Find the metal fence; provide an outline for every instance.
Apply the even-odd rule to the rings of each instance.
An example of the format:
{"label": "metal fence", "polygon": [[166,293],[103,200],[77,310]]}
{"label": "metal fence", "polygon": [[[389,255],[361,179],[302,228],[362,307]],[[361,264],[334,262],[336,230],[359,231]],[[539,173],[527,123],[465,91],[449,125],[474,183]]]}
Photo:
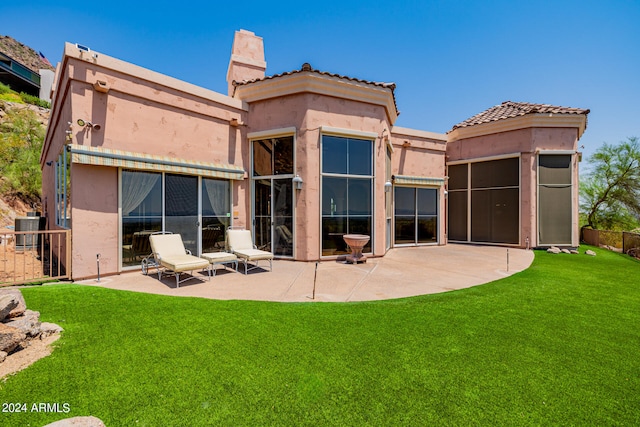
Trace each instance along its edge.
{"label": "metal fence", "polygon": [[582,228],[582,241],[592,246],[605,247],[612,250],[616,250],[625,253],[629,253],[629,251],[635,251],[637,252],[640,247],[640,234],[636,233],[604,230],[597,230],[586,228]]}
{"label": "metal fence", "polygon": [[0,234],[0,287],[4,286],[44,282],[50,280],[69,279],[71,275],[71,230],[46,230],[44,231],[8,231]]}

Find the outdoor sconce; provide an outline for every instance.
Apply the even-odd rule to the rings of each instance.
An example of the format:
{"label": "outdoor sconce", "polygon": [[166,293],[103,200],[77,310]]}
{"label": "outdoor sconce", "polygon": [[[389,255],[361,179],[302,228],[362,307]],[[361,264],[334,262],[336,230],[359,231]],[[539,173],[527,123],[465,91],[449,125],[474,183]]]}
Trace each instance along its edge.
{"label": "outdoor sconce", "polygon": [[101,128],[102,127],[98,124],[94,124],[91,122],[85,122],[84,120],[80,119],[78,119],[77,122],[78,125],[82,127],[86,127],[92,129],[96,131],[99,131]]}
{"label": "outdoor sconce", "polygon": [[392,181],[386,181],[384,185],[384,191],[387,192],[391,192],[393,185],[391,182]]}
{"label": "outdoor sconce", "polygon": [[296,175],[292,180],[294,188],[297,190],[301,190],[303,186],[303,179],[298,175]]}
{"label": "outdoor sconce", "polygon": [[106,81],[98,80],[93,84],[94,89],[98,92],[103,93],[108,93],[110,89],[110,86]]}

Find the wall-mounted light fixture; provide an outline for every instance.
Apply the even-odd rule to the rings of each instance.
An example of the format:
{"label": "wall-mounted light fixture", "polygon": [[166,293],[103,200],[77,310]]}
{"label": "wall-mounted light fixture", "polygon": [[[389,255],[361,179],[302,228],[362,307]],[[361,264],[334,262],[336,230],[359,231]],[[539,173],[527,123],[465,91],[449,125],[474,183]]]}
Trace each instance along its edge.
{"label": "wall-mounted light fixture", "polygon": [[391,192],[393,185],[391,181],[386,181],[384,185],[384,191],[387,192]]}
{"label": "wall-mounted light fixture", "polygon": [[244,123],[239,121],[237,118],[233,118],[229,120],[229,124],[233,127],[245,126],[244,125]]}
{"label": "wall-mounted light fixture", "polygon": [[54,161],[47,161],[46,164],[48,166],[52,166],[53,162]]}
{"label": "wall-mounted light fixture", "polygon": [[301,190],[303,186],[303,179],[298,175],[296,175],[292,180],[293,185],[296,190]]}
{"label": "wall-mounted light fixture", "polygon": [[108,93],[110,89],[110,85],[105,81],[101,80],[97,80],[93,85],[94,89],[98,92],[103,93]]}
{"label": "wall-mounted light fixture", "polygon": [[93,130],[98,131],[101,129],[101,125],[92,123],[93,122],[88,121],[86,122],[82,119],[78,119],[76,123],[80,126],[82,127],[86,127]]}

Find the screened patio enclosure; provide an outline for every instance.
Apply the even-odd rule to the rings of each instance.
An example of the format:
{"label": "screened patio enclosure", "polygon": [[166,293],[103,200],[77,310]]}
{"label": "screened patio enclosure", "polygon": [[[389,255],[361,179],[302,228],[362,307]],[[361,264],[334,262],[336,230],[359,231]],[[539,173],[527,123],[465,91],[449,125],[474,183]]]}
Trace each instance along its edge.
{"label": "screened patio enclosure", "polygon": [[448,166],[449,183],[448,190],[448,235],[450,241],[482,243],[520,244],[520,157],[469,163],[461,163]]}

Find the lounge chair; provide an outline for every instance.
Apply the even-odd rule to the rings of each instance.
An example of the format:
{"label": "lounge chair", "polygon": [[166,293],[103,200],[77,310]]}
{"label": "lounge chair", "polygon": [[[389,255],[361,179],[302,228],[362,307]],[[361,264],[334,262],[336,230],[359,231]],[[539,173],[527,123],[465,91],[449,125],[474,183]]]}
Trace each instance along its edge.
{"label": "lounge chair", "polygon": [[[272,271],[272,262],[274,255],[270,252],[257,249],[252,240],[250,230],[228,229],[226,234],[228,250],[237,256],[240,260],[244,262],[245,269],[244,271],[246,275],[249,271],[259,267],[258,262],[262,260],[268,260],[270,266],[268,271]],[[248,262],[252,262],[256,264],[250,268],[248,266]]]}
{"label": "lounge chair", "polygon": [[179,284],[185,281],[197,277],[191,276],[180,281],[180,275],[185,272],[191,273],[194,270],[206,268],[210,279],[209,265],[209,261],[192,255],[185,248],[180,234],[152,234],[149,238],[152,254],[158,267],[158,276],[160,281],[163,274],[175,275],[176,279],[176,287],[179,288]]}

